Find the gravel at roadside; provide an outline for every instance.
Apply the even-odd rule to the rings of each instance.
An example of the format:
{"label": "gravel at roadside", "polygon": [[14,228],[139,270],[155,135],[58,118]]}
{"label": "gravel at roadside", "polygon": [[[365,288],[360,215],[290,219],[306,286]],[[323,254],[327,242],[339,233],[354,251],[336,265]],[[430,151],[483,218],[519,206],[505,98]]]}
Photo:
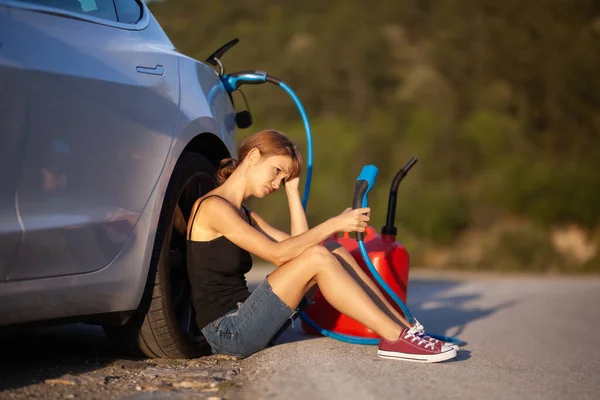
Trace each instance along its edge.
{"label": "gravel at roadside", "polygon": [[0,399],[201,399],[215,399],[230,398],[227,393],[236,392],[237,379],[241,372],[241,365],[231,357],[215,355],[190,360],[134,359],[121,358],[111,346],[100,328],[81,324],[63,326],[3,334],[0,338],[2,345],[0,352]]}

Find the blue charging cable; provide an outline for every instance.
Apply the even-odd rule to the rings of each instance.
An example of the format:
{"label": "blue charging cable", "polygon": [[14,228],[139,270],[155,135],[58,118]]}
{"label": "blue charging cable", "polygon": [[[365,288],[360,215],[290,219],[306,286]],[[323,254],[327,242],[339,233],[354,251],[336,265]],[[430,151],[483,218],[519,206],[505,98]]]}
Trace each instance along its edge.
{"label": "blue charging cable", "polygon": [[302,118],[306,134],[307,146],[307,164],[306,181],[302,201],[303,208],[306,210],[307,203],[309,195],[312,178],[313,163],[312,134],[308,118],[301,102],[293,90],[286,84],[282,82],[279,82],[279,86],[290,96],[296,105]]}
{"label": "blue charging cable", "polygon": [[[221,79],[226,90],[231,93],[236,90],[243,84],[259,84],[269,82],[281,87],[293,100],[302,118],[306,134],[307,144],[307,165],[306,182],[302,202],[302,206],[306,209],[312,179],[313,161],[312,133],[306,112],[299,98],[289,86],[280,80],[260,71],[249,71],[222,75]],[[356,237],[361,255],[375,280],[400,308],[408,321],[412,323],[417,322],[406,305],[400,298],[382,278],[370,260],[364,241],[364,236],[363,232],[357,232]],[[368,207],[368,194],[375,184],[379,169],[372,165],[366,165],[357,179],[353,202],[353,208]],[[378,345],[381,339],[367,338],[339,333],[322,328],[309,318],[303,311],[300,315],[302,320],[322,335],[338,340],[355,344],[372,345]],[[460,339],[441,335],[426,334],[441,341],[457,344],[463,343]]]}

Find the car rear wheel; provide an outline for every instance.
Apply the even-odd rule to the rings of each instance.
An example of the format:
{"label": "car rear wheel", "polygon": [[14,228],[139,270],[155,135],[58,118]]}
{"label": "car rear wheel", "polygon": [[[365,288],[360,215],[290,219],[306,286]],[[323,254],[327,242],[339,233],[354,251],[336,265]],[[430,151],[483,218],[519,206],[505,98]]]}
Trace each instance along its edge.
{"label": "car rear wheel", "polygon": [[119,327],[109,326],[104,327],[107,336],[120,347],[135,355],[166,358],[192,358],[211,353],[210,349],[196,323],[186,265],[186,239],[185,225],[189,218],[193,204],[200,197],[215,187],[214,179],[215,169],[208,159],[196,153],[183,153],[175,167],[166,193],[160,217],[146,287],[140,305],[125,325]]}

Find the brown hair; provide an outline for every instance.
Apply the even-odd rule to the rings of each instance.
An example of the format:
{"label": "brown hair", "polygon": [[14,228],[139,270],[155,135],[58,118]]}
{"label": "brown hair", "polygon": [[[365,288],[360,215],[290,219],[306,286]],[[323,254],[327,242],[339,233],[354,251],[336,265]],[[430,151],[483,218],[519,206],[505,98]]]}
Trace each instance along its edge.
{"label": "brown hair", "polygon": [[245,139],[241,145],[239,151],[239,158],[241,161],[231,158],[223,159],[217,172],[217,179],[219,186],[227,180],[227,179],[235,170],[253,148],[257,148],[260,152],[262,157],[266,157],[275,155],[286,156],[292,158],[292,166],[290,171],[287,171],[289,174],[288,180],[299,176],[302,166],[302,159],[299,150],[289,138],[282,133],[271,129],[258,132]]}

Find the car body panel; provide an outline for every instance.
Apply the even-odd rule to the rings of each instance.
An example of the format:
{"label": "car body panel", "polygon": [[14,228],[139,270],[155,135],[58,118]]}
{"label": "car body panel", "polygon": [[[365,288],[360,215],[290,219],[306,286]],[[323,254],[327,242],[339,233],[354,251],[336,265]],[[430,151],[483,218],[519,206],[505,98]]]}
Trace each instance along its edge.
{"label": "car body panel", "polygon": [[[148,163],[149,168],[136,170],[137,175],[120,171],[131,179],[144,173],[148,176],[140,177],[150,189],[145,195],[146,199],[141,205],[136,202],[143,195],[135,193],[127,197],[119,193],[115,194],[117,198],[126,199],[122,203],[128,205],[133,213],[119,216],[129,222],[119,227],[127,231],[120,239],[121,249],[104,265],[95,261],[93,269],[80,263],[71,264],[76,273],[67,272],[60,276],[49,276],[33,279],[22,279],[0,283],[0,326],[33,321],[133,310],[138,307],[145,286],[156,233],[156,229],[169,180],[176,163],[186,146],[199,135],[212,135],[219,140],[230,154],[236,156],[234,110],[216,72],[208,66],[178,53],[173,49],[166,52],[175,55],[183,89],[179,94],[179,105],[171,134],[157,133],[151,129],[147,135],[160,144],[155,148],[151,143],[141,143],[142,149],[158,159]],[[165,35],[150,13],[148,27],[139,32],[146,36]],[[54,151],[73,151],[72,147],[59,144]],[[104,224],[104,229],[111,223],[109,217],[100,222]],[[123,151],[128,162],[136,158]],[[90,224],[91,218],[78,229],[86,229],[85,225]],[[45,146],[46,151],[54,149],[50,144]],[[168,98],[168,91],[163,91],[163,98]],[[148,160],[148,154],[141,159]],[[128,194],[127,188],[121,188]],[[166,146],[164,156],[162,150]]]}
{"label": "car body panel", "polygon": [[[44,12],[14,7],[6,27],[14,36],[5,47],[4,54],[18,71],[14,79],[23,82],[19,89],[27,95],[27,112],[22,123],[17,184],[18,210],[24,229],[23,240],[11,262],[6,280],[28,279],[87,272],[100,269],[112,261],[121,250],[128,239],[164,165],[173,137],[179,106],[179,84],[177,56],[171,43],[134,30],[126,30]],[[137,68],[159,69],[162,74],[140,73]],[[28,43],[37,43],[36,51],[31,51]]]}
{"label": "car body panel", "polygon": [[16,86],[9,69],[6,66],[6,62],[3,56],[6,45],[5,28],[8,17],[8,8],[0,1],[0,121],[2,121],[2,131],[0,135],[0,260],[0,282],[2,282],[8,271],[8,262],[13,255],[21,237],[21,231],[15,207],[16,170],[18,162],[19,135],[20,129],[18,125],[19,116],[24,114],[25,95],[15,90]]}
{"label": "car body panel", "polygon": [[[181,55],[179,59],[180,76],[185,85],[181,93],[179,128],[172,150],[175,154],[180,154],[192,138],[199,133],[210,132],[218,136],[227,148],[231,157],[237,157],[235,113],[228,94],[215,71],[207,65],[185,56]],[[205,110],[205,113],[199,113],[198,110]],[[206,117],[210,117],[211,121],[207,121]]]}

